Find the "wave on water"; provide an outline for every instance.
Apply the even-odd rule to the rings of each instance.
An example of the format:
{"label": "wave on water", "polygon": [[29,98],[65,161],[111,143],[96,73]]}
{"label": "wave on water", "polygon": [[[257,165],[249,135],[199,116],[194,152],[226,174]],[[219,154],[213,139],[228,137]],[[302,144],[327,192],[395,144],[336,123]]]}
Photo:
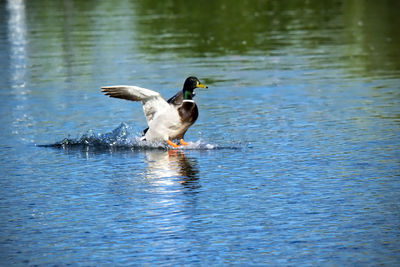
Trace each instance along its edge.
{"label": "wave on water", "polygon": [[[156,142],[142,141],[139,135],[131,133],[131,128],[125,123],[121,123],[117,128],[110,132],[102,134],[103,133],[97,133],[90,131],[77,138],[65,138],[61,141],[52,144],[38,145],[40,147],[49,147],[67,149],[71,148],[82,149],[81,148],[99,150],[107,149],[122,150],[150,150],[154,149],[165,150],[173,149],[164,142]],[[199,140],[195,142],[187,142],[190,144],[186,146],[180,146],[178,150],[205,150],[228,149],[240,149],[240,146],[236,145],[228,146],[221,146],[207,143],[202,140]]]}

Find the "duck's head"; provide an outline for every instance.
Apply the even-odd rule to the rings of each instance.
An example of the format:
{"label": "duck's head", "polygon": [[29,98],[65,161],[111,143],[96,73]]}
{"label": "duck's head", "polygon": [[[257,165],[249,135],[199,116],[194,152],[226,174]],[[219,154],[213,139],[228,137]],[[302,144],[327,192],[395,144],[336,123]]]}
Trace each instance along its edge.
{"label": "duck's head", "polygon": [[200,82],[197,77],[191,76],[186,79],[184,83],[183,90],[184,99],[193,99],[191,98],[195,95],[194,93],[194,89],[199,88],[208,88],[208,87]]}

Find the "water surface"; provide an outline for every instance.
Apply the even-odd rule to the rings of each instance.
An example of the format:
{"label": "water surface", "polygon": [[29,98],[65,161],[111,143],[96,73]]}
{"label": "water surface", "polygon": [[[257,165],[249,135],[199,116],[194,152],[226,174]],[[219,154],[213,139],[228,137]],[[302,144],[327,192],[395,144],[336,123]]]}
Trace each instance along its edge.
{"label": "water surface", "polygon": [[[302,3],[295,1],[255,1],[239,3],[223,0],[201,3],[194,1],[40,1],[14,0],[0,3],[0,62],[2,70],[0,74],[0,170],[0,262],[4,265],[174,265],[329,265],[398,265],[400,261],[400,183],[399,179],[400,139],[400,33],[397,1],[309,1]],[[157,90],[167,99],[181,88],[184,78],[194,74],[210,88],[198,91],[196,98],[200,111],[199,119],[188,131],[186,139],[194,144],[191,148],[178,151],[142,147],[136,141],[146,124],[140,104],[106,97],[99,92],[100,85],[131,84]],[[54,148],[37,146],[61,142],[66,139],[81,142],[82,146]],[[115,141],[119,147],[109,145]]]}

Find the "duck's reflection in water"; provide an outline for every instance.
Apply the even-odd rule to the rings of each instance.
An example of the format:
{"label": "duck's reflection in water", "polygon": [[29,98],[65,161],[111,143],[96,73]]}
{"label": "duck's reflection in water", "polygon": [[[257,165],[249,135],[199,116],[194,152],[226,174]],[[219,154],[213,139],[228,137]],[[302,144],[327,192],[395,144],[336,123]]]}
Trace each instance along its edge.
{"label": "duck's reflection in water", "polygon": [[160,185],[171,185],[178,182],[188,189],[196,189],[200,187],[198,180],[199,179],[198,174],[199,172],[196,166],[197,162],[194,158],[190,158],[185,155],[183,151],[171,150],[166,151],[147,151],[146,156],[148,164],[146,174],[146,178],[151,179],[151,182]]}

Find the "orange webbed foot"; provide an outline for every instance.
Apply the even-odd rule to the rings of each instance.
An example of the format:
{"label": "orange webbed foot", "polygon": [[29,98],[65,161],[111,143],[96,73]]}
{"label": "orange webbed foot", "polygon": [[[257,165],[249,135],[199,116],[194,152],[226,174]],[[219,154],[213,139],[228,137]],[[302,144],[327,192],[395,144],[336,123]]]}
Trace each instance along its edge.
{"label": "orange webbed foot", "polygon": [[180,139],[180,144],[186,146],[190,144],[186,142],[182,139]]}
{"label": "orange webbed foot", "polygon": [[180,146],[176,144],[169,140],[166,140],[167,144],[174,148],[178,148]]}

